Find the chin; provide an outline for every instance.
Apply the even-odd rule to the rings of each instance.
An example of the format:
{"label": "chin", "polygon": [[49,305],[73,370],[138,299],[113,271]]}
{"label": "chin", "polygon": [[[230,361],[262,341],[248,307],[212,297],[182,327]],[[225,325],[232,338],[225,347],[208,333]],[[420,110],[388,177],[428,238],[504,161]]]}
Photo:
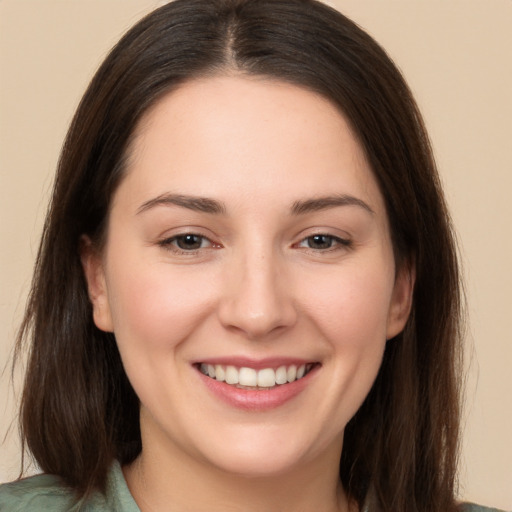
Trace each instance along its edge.
{"label": "chin", "polygon": [[231,453],[228,457],[221,459],[216,458],[213,463],[219,470],[244,478],[257,478],[262,479],[281,476],[295,471],[301,465],[302,457],[290,453],[268,454],[268,456],[262,456],[261,452],[257,453],[253,451],[247,451],[250,453],[240,451]]}
{"label": "chin", "polygon": [[[310,440],[303,435],[279,428],[273,429],[267,426],[261,426],[264,432],[250,432],[246,429],[224,436],[229,442],[215,445],[210,444],[203,453],[212,465],[225,472],[247,478],[264,478],[280,476],[294,472],[303,467],[304,463],[315,457],[316,450],[311,445]],[[317,447],[320,454],[322,447]]]}

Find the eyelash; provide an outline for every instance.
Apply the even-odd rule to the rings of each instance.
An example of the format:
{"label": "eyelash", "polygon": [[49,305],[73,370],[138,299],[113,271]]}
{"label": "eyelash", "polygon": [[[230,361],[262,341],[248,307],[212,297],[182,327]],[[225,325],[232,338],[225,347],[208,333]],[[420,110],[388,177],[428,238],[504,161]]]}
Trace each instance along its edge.
{"label": "eyelash", "polygon": [[[165,249],[178,254],[191,255],[196,254],[199,250],[207,248],[217,248],[221,246],[214,243],[206,237],[202,235],[195,233],[185,233],[181,234],[161,240],[157,244]],[[185,249],[176,245],[181,241],[182,241],[188,237],[193,237],[200,240],[200,247],[195,248],[191,249]],[[204,247],[202,246],[205,241],[209,243],[209,247]]]}
{"label": "eyelash", "polygon": [[[339,250],[343,248],[347,249],[351,248],[353,244],[351,240],[342,238],[324,233],[316,233],[303,239],[296,245],[307,249],[316,253],[324,253]],[[322,238],[327,239],[330,244],[330,246],[324,249],[311,247],[305,247],[301,244],[310,242],[316,238]]]}
{"label": "eyelash", "polygon": [[[184,233],[158,241],[158,245],[167,250],[180,254],[193,255],[202,249],[209,248],[220,248],[220,245],[214,243],[206,237],[202,235],[194,233]],[[304,248],[315,253],[323,253],[335,251],[343,248],[350,249],[353,244],[351,240],[338,237],[324,233],[317,233],[304,238],[296,244],[294,244],[295,247]],[[192,249],[186,249],[178,245],[180,241],[183,241],[188,238],[192,238],[199,239],[200,246]],[[323,238],[330,246],[323,248],[318,248],[307,246],[303,246],[304,243],[310,243],[316,238]],[[206,247],[202,246],[205,241],[210,244]]]}

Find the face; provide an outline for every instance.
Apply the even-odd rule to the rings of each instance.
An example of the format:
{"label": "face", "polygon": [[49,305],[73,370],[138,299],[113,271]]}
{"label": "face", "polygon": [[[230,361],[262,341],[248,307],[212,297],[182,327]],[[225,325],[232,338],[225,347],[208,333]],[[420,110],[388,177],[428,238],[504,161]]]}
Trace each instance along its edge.
{"label": "face", "polygon": [[328,100],[302,88],[261,78],[217,77],[187,83],[161,100],[140,122],[131,148],[127,174],[114,195],[109,219],[107,241],[100,256],[90,248],[84,251],[83,260],[97,327],[115,333],[125,370],[141,402],[141,426],[144,450],[165,450],[184,461],[192,461],[244,475],[262,475],[289,471],[298,466],[340,456],[344,427],[360,406],[378,373],[386,341],[402,330],[410,307],[411,279],[406,272],[396,272],[384,201],[363,153],[343,116]]}

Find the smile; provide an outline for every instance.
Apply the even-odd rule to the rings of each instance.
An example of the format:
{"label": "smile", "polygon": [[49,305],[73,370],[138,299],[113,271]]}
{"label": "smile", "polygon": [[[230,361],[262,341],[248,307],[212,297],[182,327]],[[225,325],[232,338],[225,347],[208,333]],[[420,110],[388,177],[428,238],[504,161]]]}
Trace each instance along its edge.
{"label": "smile", "polygon": [[260,390],[266,390],[294,382],[303,378],[315,367],[316,363],[311,363],[299,365],[282,365],[276,368],[271,367],[258,369],[247,367],[237,367],[232,365],[210,364],[203,363],[198,366],[201,373],[217,381],[222,382],[240,389]]}
{"label": "smile", "polygon": [[303,393],[315,380],[315,376],[319,374],[322,364],[318,362],[310,362],[298,359],[284,358],[270,358],[263,360],[254,360],[241,357],[233,357],[228,360],[217,358],[195,362],[194,366],[200,379],[212,395],[223,402],[236,409],[254,412],[270,411],[275,408],[283,406]]}

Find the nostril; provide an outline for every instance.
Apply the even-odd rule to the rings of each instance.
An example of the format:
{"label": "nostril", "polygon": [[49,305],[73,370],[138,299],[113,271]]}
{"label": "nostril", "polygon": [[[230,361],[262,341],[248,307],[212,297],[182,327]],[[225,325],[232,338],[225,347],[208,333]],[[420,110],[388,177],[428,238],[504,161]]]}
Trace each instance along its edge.
{"label": "nostril", "polygon": [[279,272],[279,262],[273,254],[263,254],[261,240],[251,245],[252,250],[247,249],[244,256],[232,263],[225,276],[226,281],[218,311],[220,321],[225,328],[239,332],[249,339],[260,339],[270,334],[274,335],[293,325],[297,319],[289,286],[285,286],[284,280],[285,272]]}
{"label": "nostril", "polygon": [[258,308],[256,308],[242,301],[232,301],[231,303],[225,304],[219,309],[219,317],[221,322],[225,328],[243,333],[248,339],[257,339],[272,334],[276,334],[288,328],[294,324],[296,320],[296,315],[291,305],[286,305],[284,300],[278,304],[274,304],[270,302]]}

